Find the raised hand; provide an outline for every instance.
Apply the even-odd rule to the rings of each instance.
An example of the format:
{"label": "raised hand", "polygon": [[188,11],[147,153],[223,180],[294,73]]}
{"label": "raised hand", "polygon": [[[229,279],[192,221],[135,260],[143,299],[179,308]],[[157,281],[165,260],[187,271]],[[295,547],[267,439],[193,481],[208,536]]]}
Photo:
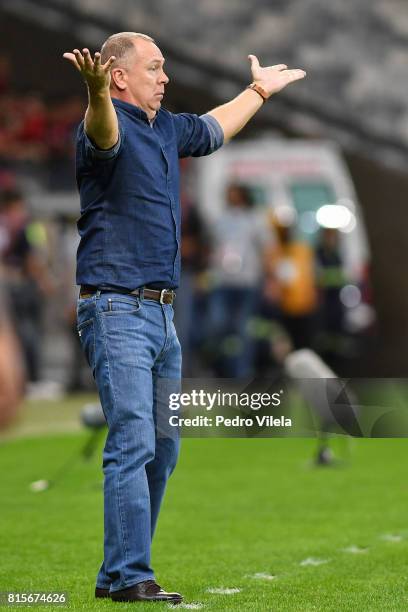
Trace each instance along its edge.
{"label": "raised hand", "polygon": [[97,92],[109,88],[111,76],[110,75],[110,67],[116,58],[112,56],[103,64],[101,64],[101,54],[96,52],[93,60],[88,49],[84,47],[82,54],[78,49],[74,49],[72,53],[67,52],[63,54],[63,57],[69,61],[80,72],[88,87],[93,92]]}
{"label": "raised hand", "polygon": [[265,67],[260,66],[258,59],[255,55],[249,55],[248,58],[250,60],[251,64],[252,79],[266,91],[270,95],[278,92],[285,88],[289,84],[298,80],[303,79],[306,75],[306,71],[299,69],[288,69],[287,65],[283,64]]}

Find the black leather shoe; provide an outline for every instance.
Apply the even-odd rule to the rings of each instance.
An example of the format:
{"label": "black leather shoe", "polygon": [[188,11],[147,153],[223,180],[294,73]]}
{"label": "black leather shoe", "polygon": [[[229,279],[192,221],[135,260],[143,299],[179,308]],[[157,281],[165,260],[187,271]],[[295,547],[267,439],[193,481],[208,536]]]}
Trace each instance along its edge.
{"label": "black leather shoe", "polygon": [[183,598],[179,593],[172,593],[166,592],[153,580],[148,580],[139,583],[129,588],[112,592],[111,597],[113,601],[121,602],[142,601],[164,601],[175,604],[181,603]]}
{"label": "black leather shoe", "polygon": [[107,589],[96,587],[95,590],[95,598],[108,598],[110,597],[110,593],[109,589]]}

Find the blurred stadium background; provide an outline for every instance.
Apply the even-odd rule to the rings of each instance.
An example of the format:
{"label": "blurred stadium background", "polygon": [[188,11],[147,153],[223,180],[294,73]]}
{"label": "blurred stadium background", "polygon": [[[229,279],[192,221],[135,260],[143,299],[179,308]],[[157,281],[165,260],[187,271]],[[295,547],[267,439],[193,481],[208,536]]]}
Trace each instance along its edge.
{"label": "blurred stadium background", "polygon": [[[238,1],[209,0],[205,2],[104,0],[0,0],[0,354],[0,426],[10,424],[20,402],[22,377],[26,399],[18,422],[4,434],[3,452],[17,453],[10,439],[48,433],[44,448],[54,448],[50,432],[79,430],[78,414],[84,403],[95,400],[93,383],[79,348],[75,325],[75,279],[76,224],[79,208],[74,176],[74,136],[87,102],[83,85],[72,67],[62,59],[62,53],[75,47],[95,49],[114,31],[131,30],[145,32],[155,37],[165,56],[170,80],[164,105],[171,111],[202,113],[236,95],[249,81],[248,53],[255,53],[264,65],[282,62],[305,69],[309,77],[267,103],[234,142],[210,158],[182,162],[183,252],[184,276],[177,298],[176,318],[185,356],[185,376],[193,377],[275,376],[291,348],[311,347],[341,376],[406,378],[408,370],[408,285],[406,244],[408,169],[408,9],[404,0],[335,0]],[[228,440],[228,450],[236,460],[234,475],[238,478],[246,455]],[[365,470],[348,476],[352,488],[371,471],[366,457]],[[329,482],[323,482],[315,499],[317,516]],[[377,490],[373,484],[368,501],[382,494],[385,478]],[[401,518],[396,512],[389,528],[402,529]],[[384,444],[385,468],[393,464]],[[186,464],[179,483],[188,478],[190,466]],[[275,609],[299,609],[296,597],[289,606]],[[36,469],[20,478],[39,478]],[[292,481],[302,489],[302,477],[297,474]],[[72,436],[60,448],[75,446]],[[266,442],[256,456],[261,463]],[[276,453],[285,454],[283,440]],[[369,609],[380,609],[379,600]],[[393,499],[395,511],[401,499]],[[395,487],[403,486],[396,476]]]}
{"label": "blurred stadium background", "polygon": [[[61,58],[61,51],[86,44],[96,50],[108,34],[132,25],[157,37],[166,57],[171,78],[165,105],[173,111],[203,112],[237,93],[248,80],[247,52],[253,50],[265,64],[283,60],[290,65],[304,67],[309,73],[304,83],[286,91],[263,108],[230,148],[231,153],[249,140],[256,151],[261,140],[275,149],[260,156],[271,165],[251,172],[242,167],[251,155],[251,147],[241,154],[241,170],[227,167],[221,180],[215,168],[228,154],[227,148],[212,159],[183,164],[185,225],[184,268],[194,293],[183,300],[179,326],[185,349],[198,355],[192,375],[202,372],[205,338],[197,338],[188,326],[188,309],[203,320],[212,311],[211,294],[216,282],[234,284],[234,279],[212,279],[211,265],[218,267],[214,230],[214,213],[225,207],[227,183],[238,182],[251,188],[250,198],[266,213],[291,204],[298,213],[297,238],[305,239],[315,249],[322,233],[312,216],[319,207],[347,198],[351,210],[359,209],[354,245],[345,244],[345,232],[340,232],[339,252],[320,257],[320,269],[302,271],[307,283],[314,283],[318,294],[306,304],[283,304],[276,294],[282,287],[271,288],[265,318],[270,322],[294,307],[296,316],[314,316],[326,308],[326,328],[314,329],[308,340],[321,352],[335,353],[335,365],[343,375],[404,376],[407,370],[408,281],[400,269],[405,261],[405,200],[408,184],[405,167],[408,150],[408,111],[404,93],[406,66],[404,4],[396,2],[352,3],[288,2],[245,4],[208,2],[185,8],[183,2],[155,3],[70,2],[18,0],[0,3],[2,43],[0,69],[0,118],[0,192],[20,191],[29,211],[27,251],[36,251],[41,261],[34,262],[33,301],[38,304],[36,320],[26,321],[27,336],[42,333],[37,351],[31,349],[31,379],[57,382],[65,388],[85,384],[72,369],[78,362],[69,328],[75,296],[72,279],[75,249],[75,221],[79,212],[73,172],[73,136],[87,100],[79,77]],[[24,264],[23,244],[8,244],[3,226],[4,276]],[[265,189],[265,178],[273,172],[281,176],[278,189]],[[289,273],[277,262],[277,284],[290,284]],[[247,318],[260,315],[258,302],[239,315]],[[330,151],[337,167],[329,173],[322,165]],[[344,259],[355,251],[353,269],[344,269]],[[267,279],[253,277],[259,293],[264,287]],[[272,240],[276,218],[268,221]],[[24,217],[24,210],[15,210],[14,217]],[[351,187],[337,186],[351,178]],[[303,222],[309,234],[298,231]],[[315,153],[307,151],[307,144],[314,145]],[[35,40],[35,53],[27,43]],[[338,317],[338,327],[329,320]]]}

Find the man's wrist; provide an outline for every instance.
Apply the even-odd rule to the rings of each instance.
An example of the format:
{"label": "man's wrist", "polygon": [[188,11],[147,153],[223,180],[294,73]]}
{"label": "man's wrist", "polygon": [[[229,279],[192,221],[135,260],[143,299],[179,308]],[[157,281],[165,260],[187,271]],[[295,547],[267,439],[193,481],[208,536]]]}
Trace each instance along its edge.
{"label": "man's wrist", "polygon": [[110,90],[109,85],[107,86],[102,87],[98,86],[96,87],[92,87],[87,83],[86,82],[88,91],[89,97],[92,97],[94,99],[99,99],[107,97],[105,96],[110,96]]}
{"label": "man's wrist", "polygon": [[270,95],[262,86],[255,82],[252,82],[251,84],[247,86],[247,89],[251,89],[254,91],[262,98],[263,102],[266,102],[270,96]]}

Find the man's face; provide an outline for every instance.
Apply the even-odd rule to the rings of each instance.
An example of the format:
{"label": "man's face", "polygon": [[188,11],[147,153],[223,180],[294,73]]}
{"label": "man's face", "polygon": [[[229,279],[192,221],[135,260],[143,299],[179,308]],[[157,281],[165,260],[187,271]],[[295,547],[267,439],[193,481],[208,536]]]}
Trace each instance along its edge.
{"label": "man's face", "polygon": [[8,228],[13,231],[17,231],[21,229],[27,221],[28,217],[28,212],[26,208],[25,202],[22,200],[16,200],[8,204],[4,214]]}
{"label": "man's face", "polygon": [[165,73],[163,67],[165,60],[159,48],[153,43],[149,41],[141,39],[134,40],[135,54],[130,56],[127,71],[127,86],[126,90],[130,97],[129,101],[144,110],[151,120],[160,108],[164,94],[165,86],[170,80]]}

